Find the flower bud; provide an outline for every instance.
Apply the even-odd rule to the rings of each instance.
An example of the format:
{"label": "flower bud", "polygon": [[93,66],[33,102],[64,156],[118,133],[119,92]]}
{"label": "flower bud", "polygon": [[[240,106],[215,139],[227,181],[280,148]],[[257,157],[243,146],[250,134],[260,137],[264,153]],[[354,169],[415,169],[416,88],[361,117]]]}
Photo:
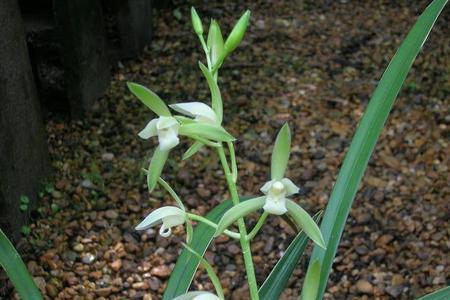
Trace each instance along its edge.
{"label": "flower bud", "polygon": [[197,35],[202,35],[203,33],[203,26],[201,20],[196,11],[194,7],[191,7],[191,15],[192,25]]}
{"label": "flower bud", "polygon": [[250,16],[250,12],[248,9],[241,17],[236,24],[228,37],[225,42],[225,50],[228,56],[240,43],[244,35],[248,25]]}
{"label": "flower bud", "polygon": [[207,45],[210,50],[210,56],[211,62],[213,66],[217,63],[220,58],[220,57],[224,55],[224,43],[222,35],[220,28],[218,24],[215,20],[212,20],[210,26],[208,33]]}

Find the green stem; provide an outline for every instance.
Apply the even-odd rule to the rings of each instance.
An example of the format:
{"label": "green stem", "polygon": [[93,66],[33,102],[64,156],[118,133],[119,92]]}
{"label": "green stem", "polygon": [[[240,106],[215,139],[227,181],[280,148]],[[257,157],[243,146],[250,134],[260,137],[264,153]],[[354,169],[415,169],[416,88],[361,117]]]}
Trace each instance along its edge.
{"label": "green stem", "polygon": [[[213,228],[217,229],[218,225],[208,219],[198,215],[190,213],[187,213],[188,218],[189,218],[192,220],[202,222],[209,226],[213,227]],[[240,239],[240,235],[239,233],[228,230],[226,230],[225,229],[224,234],[230,237],[238,240]]]}
{"label": "green stem", "polygon": [[199,37],[201,44],[206,56],[208,69],[209,70],[211,71],[212,66],[211,65],[210,55],[210,51],[204,39],[203,35],[199,35]]}
{"label": "green stem", "polygon": [[[244,261],[244,265],[246,270],[251,299],[254,300],[259,300],[258,290],[252,257],[250,243],[247,239],[247,232],[244,220],[243,218],[239,218],[237,222],[240,234],[240,242],[242,250]],[[228,165],[223,147],[218,147],[217,149],[218,153],[225,175],[228,186],[231,196],[233,204],[235,205],[239,204],[239,197],[237,192],[237,188],[232,176],[230,169]]]}
{"label": "green stem", "polygon": [[262,215],[260,217],[257,223],[248,235],[247,238],[248,241],[250,241],[254,238],[261,228],[265,221],[268,215],[268,213],[264,211]]}
{"label": "green stem", "polygon": [[234,146],[232,142],[227,142],[230,156],[231,167],[232,175],[232,177],[235,184],[237,181],[237,179],[238,173],[236,160]]}
{"label": "green stem", "polygon": [[[196,135],[191,135],[193,136],[189,136],[196,140],[197,140],[202,143],[206,145],[211,147],[216,148],[221,146],[221,144],[216,142],[212,142],[206,139],[200,137]],[[188,136],[187,134],[186,136]]]}
{"label": "green stem", "polygon": [[177,203],[179,207],[183,210],[185,210],[185,208],[181,200],[177,194],[171,187],[163,178],[159,177],[158,179],[158,183],[172,196]]}

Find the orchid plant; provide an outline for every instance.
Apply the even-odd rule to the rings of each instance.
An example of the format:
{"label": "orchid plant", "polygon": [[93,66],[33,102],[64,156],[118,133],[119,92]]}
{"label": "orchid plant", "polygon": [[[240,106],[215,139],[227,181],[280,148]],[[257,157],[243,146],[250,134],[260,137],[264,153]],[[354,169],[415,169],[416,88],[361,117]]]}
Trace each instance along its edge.
{"label": "orchid plant", "polygon": [[[322,299],[332,265],[350,208],[372,152],[391,108],[411,66],[447,0],[434,0],[418,19],[384,73],[359,124],[340,171],[325,211],[320,230],[316,222],[322,217],[320,212],[313,218],[297,203],[291,199],[299,190],[295,183],[285,176],[290,154],[291,136],[288,123],[281,128],[274,143],[271,161],[270,180],[261,184],[260,191],[263,195],[254,197],[240,197],[237,192],[238,172],[234,147],[235,138],[223,127],[223,105],[218,82],[219,71],[226,58],[237,48],[244,36],[250,19],[250,11],[244,12],[224,42],[219,24],[212,19],[205,42],[203,24],[195,9],[191,9],[192,25],[206,56],[206,65],[199,61],[199,67],[208,84],[211,95],[211,106],[201,102],[185,102],[167,106],[154,92],[138,84],[128,83],[129,90],[159,117],[149,122],[138,135],[145,140],[157,136],[158,143],[147,171],[147,183],[150,193],[159,183],[174,199],[178,206],[165,206],[152,211],[135,229],[144,230],[161,224],[159,234],[164,237],[170,236],[173,227],[185,224],[186,230],[186,242],[168,283],[162,300],[209,300],[224,299],[224,293],[219,279],[212,266],[202,257],[212,239],[222,234],[239,241],[241,247],[248,286],[251,299],[273,300],[278,299],[301,256],[309,239],[315,243],[301,292],[301,300]],[[182,159],[188,159],[205,146],[217,152],[225,177],[231,198],[213,209],[204,217],[186,210],[180,197],[161,176],[162,171],[171,149],[179,145],[181,136],[191,140],[192,144],[184,154]],[[259,288],[256,279],[250,244],[264,224],[269,214],[283,218],[299,231],[279,261]],[[188,291],[198,265],[204,266],[215,288],[215,293],[203,291]],[[450,286],[423,297],[428,300],[441,299],[450,295]],[[251,213],[262,211],[254,227],[248,232],[245,220]],[[232,224],[237,224],[237,231],[230,229]],[[182,115],[173,115],[170,109]],[[192,222],[197,222],[195,230]]]}
{"label": "orchid plant", "polygon": [[[268,215],[286,216],[315,243],[325,249],[325,243],[318,225],[300,205],[288,198],[298,193],[299,189],[285,174],[290,154],[291,136],[288,123],[282,127],[275,141],[272,156],[270,181],[261,184],[260,192],[264,195],[243,202],[237,193],[238,173],[234,147],[235,138],[222,126],[223,116],[223,104],[218,83],[219,70],[227,57],[237,48],[244,36],[250,17],[250,11],[246,11],[238,21],[225,41],[217,22],[212,19],[206,42],[203,35],[203,25],[196,11],[192,7],[191,12],[193,28],[199,39],[206,56],[206,65],[199,61],[199,68],[205,78],[211,93],[211,105],[201,102],[186,102],[168,105],[155,93],[143,86],[135,83],[127,83],[131,92],[159,117],[151,119],[139,135],[142,139],[157,137],[158,143],[147,171],[147,182],[150,193],[159,183],[174,199],[179,206],[164,206],[154,210],[137,226],[135,230],[145,230],[161,224],[159,234],[164,237],[170,236],[173,227],[186,224],[186,249],[198,258],[200,264],[204,266],[216,289],[215,294],[199,291],[179,295],[174,299],[224,299],[220,281],[210,265],[202,256],[189,246],[192,240],[193,222],[201,222],[215,229],[214,237],[224,234],[233,239],[239,240],[242,250],[251,299],[259,299],[258,290],[250,246],[252,240],[263,225]],[[203,147],[209,147],[218,153],[232,200],[233,207],[224,214],[220,221],[216,223],[203,216],[197,215],[186,210],[182,200],[169,184],[160,176],[171,150],[180,144],[180,137],[185,137],[193,143],[184,154],[182,159],[188,159]],[[249,233],[244,219],[250,214],[261,209],[263,211],[253,229]],[[237,222],[238,232],[228,228]]]}

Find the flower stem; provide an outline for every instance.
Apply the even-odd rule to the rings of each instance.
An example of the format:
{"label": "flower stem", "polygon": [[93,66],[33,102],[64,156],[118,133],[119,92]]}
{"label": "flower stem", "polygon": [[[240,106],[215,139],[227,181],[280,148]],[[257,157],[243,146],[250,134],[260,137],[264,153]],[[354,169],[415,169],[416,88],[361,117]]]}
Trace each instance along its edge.
{"label": "flower stem", "polygon": [[254,238],[261,228],[265,221],[268,215],[268,213],[264,211],[257,222],[257,223],[248,235],[247,238],[248,241],[250,241]]}
{"label": "flower stem", "polygon": [[[192,220],[202,222],[209,226],[214,228],[217,229],[218,225],[208,219],[198,215],[190,213],[187,213],[187,216]],[[225,229],[224,234],[230,237],[238,240],[240,239],[240,235],[239,233],[228,230],[226,230]]]}
{"label": "flower stem", "polygon": [[234,183],[236,183],[238,174],[237,166],[235,154],[234,145],[232,142],[227,142],[230,156],[230,160],[231,166],[232,176]]}
{"label": "flower stem", "polygon": [[[237,222],[240,234],[240,242],[242,250],[244,261],[244,265],[246,270],[251,299],[254,300],[259,300],[258,290],[252,257],[250,243],[247,239],[247,232],[244,220],[243,218],[239,218]],[[233,179],[225,154],[223,147],[218,147],[217,149],[218,153],[225,175],[228,186],[231,196],[233,204],[236,205],[240,202],[237,190],[236,184]]]}
{"label": "flower stem", "polygon": [[185,210],[185,208],[181,200],[177,194],[165,180],[161,177],[158,178],[158,183],[170,194],[177,203],[179,207],[183,210]]}

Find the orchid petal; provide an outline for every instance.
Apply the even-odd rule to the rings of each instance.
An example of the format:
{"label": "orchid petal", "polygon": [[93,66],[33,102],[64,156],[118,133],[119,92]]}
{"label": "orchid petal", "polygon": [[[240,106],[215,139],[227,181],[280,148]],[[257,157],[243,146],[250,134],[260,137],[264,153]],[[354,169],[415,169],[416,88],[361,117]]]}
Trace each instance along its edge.
{"label": "orchid petal", "polygon": [[158,146],[155,150],[155,151],[151,160],[147,173],[147,182],[148,188],[150,192],[155,188],[158,180],[161,174],[168,156],[169,151],[165,151],[163,150]]}
{"label": "orchid petal", "polygon": [[264,194],[268,194],[269,191],[272,185],[276,180],[277,179],[273,179],[269,181],[264,184],[260,189],[260,191],[264,193]]}
{"label": "orchid petal", "polygon": [[291,138],[290,130],[287,122],[281,129],[277,135],[273,149],[271,161],[271,179],[276,179],[280,180],[284,177],[285,171],[287,167],[290,154]]}
{"label": "orchid petal", "polygon": [[143,139],[149,139],[149,138],[157,135],[157,127],[156,127],[159,120],[158,118],[152,120],[147,124],[143,130],[138,133],[139,137],[140,137]]}
{"label": "orchid petal", "polygon": [[145,87],[139,84],[128,82],[127,85],[130,91],[142,102],[156,114],[160,116],[172,116],[168,108],[164,102],[159,96],[152,91]]}
{"label": "orchid petal", "polygon": [[179,208],[174,206],[166,206],[157,209],[150,213],[141,223],[136,226],[135,230],[145,230],[155,226],[161,223],[164,223],[165,227],[171,227],[183,224],[185,221],[185,212]]}
{"label": "orchid petal", "polygon": [[173,148],[179,144],[178,132],[180,125],[176,119],[172,117],[167,117],[161,116],[156,124],[158,136],[159,146],[162,151],[167,151]]}
{"label": "orchid petal", "polygon": [[242,217],[247,215],[263,207],[265,203],[265,196],[259,197],[248,200],[244,202],[239,203],[231,208],[224,214],[219,222],[214,236],[218,236],[226,229],[237,220]]}
{"label": "orchid petal", "polygon": [[195,117],[199,121],[201,121],[212,124],[217,124],[217,118],[216,114],[212,108],[205,104],[200,102],[187,102],[183,103],[168,105],[173,109],[178,112],[186,115],[191,117]]}
{"label": "orchid petal", "polygon": [[220,298],[213,294],[208,292],[199,291],[195,291],[193,292],[189,292],[185,294],[179,296],[173,299],[174,300],[220,300]]}
{"label": "orchid petal", "polygon": [[282,215],[286,213],[287,212],[286,205],[286,199],[284,196],[280,197],[275,197],[269,194],[266,198],[266,201],[263,207],[264,211],[271,214],[278,215]]}
{"label": "orchid petal", "polygon": [[299,187],[296,186],[291,180],[287,178],[284,178],[280,180],[281,182],[284,186],[286,190],[286,196],[291,196],[289,195],[297,194],[299,191]]}
{"label": "orchid petal", "polygon": [[319,246],[324,249],[326,249],[325,243],[321,232],[318,226],[308,213],[300,206],[296,203],[289,199],[287,199],[286,206],[289,214],[293,219],[296,224],[305,232],[308,237],[312,240]]}

